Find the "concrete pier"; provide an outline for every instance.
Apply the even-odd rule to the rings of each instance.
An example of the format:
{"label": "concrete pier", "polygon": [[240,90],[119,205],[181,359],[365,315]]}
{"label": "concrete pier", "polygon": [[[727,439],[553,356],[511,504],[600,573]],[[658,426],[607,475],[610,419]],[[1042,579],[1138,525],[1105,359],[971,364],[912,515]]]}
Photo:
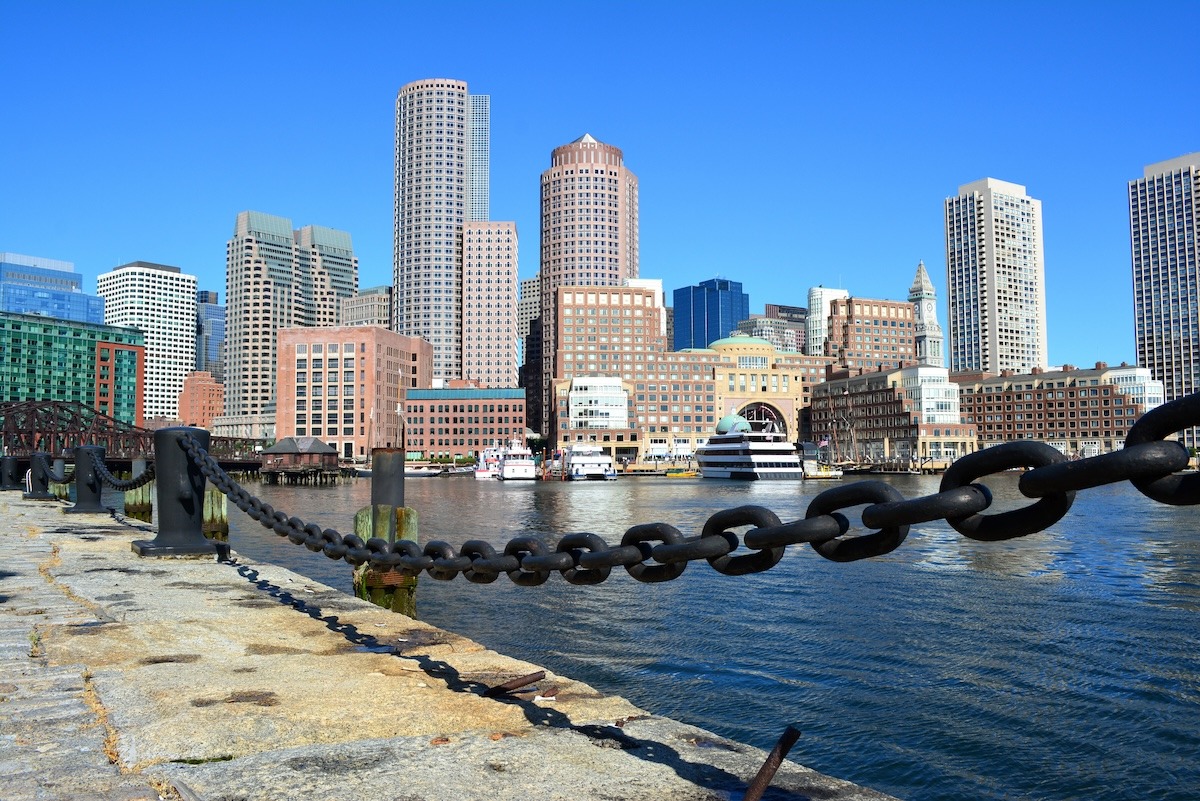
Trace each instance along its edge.
{"label": "concrete pier", "polygon": [[[0,797],[8,801],[153,801],[157,799],[287,801],[571,799],[740,799],[767,757],[765,752],[648,712],[569,678],[549,673],[525,690],[489,698],[486,690],[542,668],[486,649],[472,641],[388,611],[281,568],[240,558],[224,564],[212,558],[138,558],[130,543],[154,537],[149,525],[98,514],[63,515],[64,504],[24,500],[11,493],[0,496]],[[777,801],[863,801],[889,798],[784,761],[765,797]]]}

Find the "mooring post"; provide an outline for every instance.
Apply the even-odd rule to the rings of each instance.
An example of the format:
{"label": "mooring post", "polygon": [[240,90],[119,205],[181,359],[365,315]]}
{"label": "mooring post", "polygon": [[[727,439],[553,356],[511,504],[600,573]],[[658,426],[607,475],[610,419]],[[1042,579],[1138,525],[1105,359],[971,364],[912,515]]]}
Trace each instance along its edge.
{"label": "mooring post", "polygon": [[[404,480],[405,449],[377,449],[372,450],[371,481],[371,506],[358,511],[355,516],[355,534],[362,538],[378,537],[392,543],[398,540],[418,541],[416,510],[405,507]],[[368,563],[355,570],[353,580],[356,595],[391,610],[415,618],[415,605],[416,577],[400,575],[394,571],[380,573],[372,569]]]}
{"label": "mooring post", "polygon": [[31,454],[30,465],[30,491],[23,494],[24,499],[43,500],[56,500],[55,496],[49,492],[48,454],[39,452]]}
{"label": "mooring post", "polygon": [[64,513],[103,513],[109,511],[101,503],[101,483],[95,467],[94,457],[103,464],[106,452],[102,446],[80,446],[75,448],[75,477],[76,503],[74,507],[63,509]]}
{"label": "mooring post", "polygon": [[202,532],[205,486],[206,480],[198,465],[190,459],[183,443],[184,436],[191,435],[206,452],[210,443],[210,433],[204,429],[189,427],[162,428],[155,432],[156,497],[158,517],[158,534],[153,541],[140,540],[132,542],[132,550],[140,556],[152,556],[156,557],[216,554],[216,547]]}
{"label": "mooring post", "polygon": [[23,485],[21,477],[18,473],[19,468],[18,459],[13,456],[4,456],[0,458],[0,491],[17,490],[23,489]]}

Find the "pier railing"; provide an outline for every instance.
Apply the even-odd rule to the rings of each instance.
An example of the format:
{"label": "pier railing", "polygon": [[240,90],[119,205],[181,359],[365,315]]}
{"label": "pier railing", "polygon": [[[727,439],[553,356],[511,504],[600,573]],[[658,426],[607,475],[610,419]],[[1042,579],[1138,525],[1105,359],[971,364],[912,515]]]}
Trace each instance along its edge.
{"label": "pier railing", "polygon": [[[1004,443],[962,457],[945,470],[938,493],[908,500],[891,484],[873,480],[844,484],[821,492],[810,503],[803,519],[784,522],[768,508],[746,505],[714,512],[697,533],[689,536],[667,522],[645,522],[628,527],[619,544],[611,545],[594,533],[566,533],[552,544],[536,536],[515,536],[500,550],[477,538],[456,546],[444,541],[419,542],[396,535],[396,519],[380,521],[366,528],[376,536],[343,533],[274,509],[231,478],[208,451],[209,433],[197,428],[168,428],[155,432],[156,466],[129,481],[118,481],[104,466],[103,448],[77,447],[75,461],[76,507],[65,511],[99,511],[99,483],[130,490],[157,476],[158,531],[155,539],[134,542],[133,549],[141,556],[217,553],[222,544],[205,538],[201,528],[205,482],[210,482],[242,511],[278,535],[330,558],[410,577],[424,573],[440,581],[462,576],[471,583],[489,584],[503,574],[518,585],[535,587],[557,572],[569,583],[583,585],[603,583],[618,566],[641,583],[677,579],[692,561],[705,561],[720,574],[735,575],[766,571],[779,562],[788,546],[805,544],[830,561],[845,562],[883,555],[901,546],[912,525],[943,519],[963,536],[988,542],[1016,538],[1047,529],[1069,511],[1077,491],[1129,480],[1144,495],[1166,505],[1200,504],[1200,474],[1186,473],[1190,453],[1181,443],[1164,438],[1200,423],[1200,392],[1158,407],[1142,417],[1130,430],[1122,450],[1073,461],[1045,443],[1030,440]],[[401,509],[404,505],[403,453],[377,451],[372,486],[372,508]],[[1021,509],[985,515],[993,495],[978,479],[1010,469],[1023,469],[1018,490],[1035,502]],[[63,467],[51,468],[46,454],[33,454],[29,498],[49,497],[47,483],[67,480]],[[855,532],[842,510],[863,505],[860,531]],[[5,489],[13,489],[12,463],[6,457],[0,467]]]}

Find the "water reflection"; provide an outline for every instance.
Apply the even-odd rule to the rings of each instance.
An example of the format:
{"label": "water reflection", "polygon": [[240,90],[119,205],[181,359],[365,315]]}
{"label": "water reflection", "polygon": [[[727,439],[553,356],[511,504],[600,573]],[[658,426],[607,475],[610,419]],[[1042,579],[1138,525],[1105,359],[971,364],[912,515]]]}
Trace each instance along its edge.
{"label": "water reflection", "polygon": [[[1200,769],[1191,757],[1200,746],[1200,670],[1196,612],[1200,602],[1200,554],[1192,510],[1156,505],[1126,485],[1081,492],[1067,516],[1048,531],[997,544],[969,541],[941,521],[915,526],[903,546],[885,557],[847,565],[829,563],[807,547],[789,548],[780,564],[764,574],[728,578],[695,563],[677,581],[643,586],[616,569],[605,584],[574,588],[555,576],[539,588],[516,588],[505,577],[488,586],[421,579],[418,612],[433,623],[631,699],[635,704],[767,748],[784,725],[798,721],[806,734],[795,758],[815,768],[909,799],[1111,797],[1135,786],[1147,798],[1200,797]],[[483,482],[457,477],[409,481],[406,502],[419,511],[422,538],[460,543],[479,537],[499,546],[521,533],[545,537],[590,530],[614,545],[631,524],[662,520],[694,535],[713,511],[747,503],[765,505],[785,520],[801,517],[824,484],[741,483],[645,478],[588,484]],[[234,511],[231,525],[234,548],[348,590],[350,569],[281,540]],[[362,482],[330,489],[254,488],[279,509],[347,531],[353,511],[369,502],[369,486]],[[1017,473],[987,478],[1000,508],[1029,504],[1017,490]],[[938,491],[938,477],[888,476],[907,498]],[[858,509],[848,514],[859,530]]]}

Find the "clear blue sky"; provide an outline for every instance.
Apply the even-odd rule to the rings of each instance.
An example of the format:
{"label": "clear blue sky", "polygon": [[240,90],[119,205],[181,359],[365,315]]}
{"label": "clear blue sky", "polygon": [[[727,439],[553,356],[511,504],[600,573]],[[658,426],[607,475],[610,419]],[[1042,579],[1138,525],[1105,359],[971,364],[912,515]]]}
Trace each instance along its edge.
{"label": "clear blue sky", "polygon": [[742,281],[756,312],[768,301],[804,306],[809,285],[839,286],[861,296],[903,299],[922,258],[946,307],[942,202],[962,184],[988,176],[1023,184],[1043,203],[1051,364],[1134,361],[1126,181],[1140,177],[1144,165],[1200,150],[1200,108],[1193,39],[1198,3],[642,3],[190,2],[40,3],[0,0],[0,250],[72,261],[92,292],[97,274],[136,259],[176,265],[224,295],[224,247],[239,211],[251,209],[350,231],[360,262],[361,287],[391,282],[394,103],[400,85],[426,77],[453,77],[492,97],[491,217],[518,222],[521,278],[537,272],[539,179],[553,148],[587,133],[621,148],[640,182],[642,278],[661,278],[669,290],[718,276]]}

